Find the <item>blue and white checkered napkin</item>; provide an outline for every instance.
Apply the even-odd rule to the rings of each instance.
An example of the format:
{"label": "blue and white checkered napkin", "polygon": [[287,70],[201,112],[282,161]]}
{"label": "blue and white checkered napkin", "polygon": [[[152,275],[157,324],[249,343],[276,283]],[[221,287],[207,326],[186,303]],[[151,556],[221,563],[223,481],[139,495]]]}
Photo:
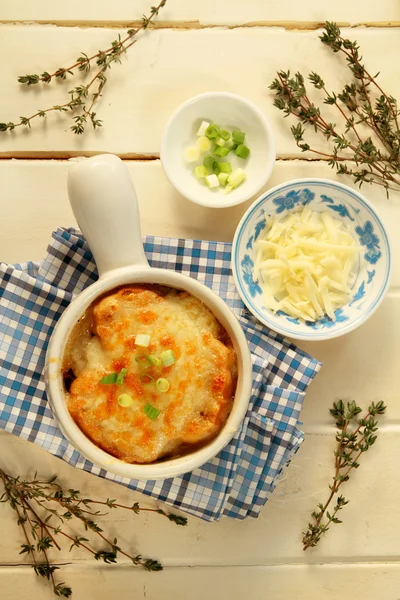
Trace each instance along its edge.
{"label": "blue and white checkered napkin", "polygon": [[96,268],[90,251],[81,234],[76,229],[61,229],[55,232],[46,257],[41,263],[26,263],[12,266],[0,265],[0,427],[37,444],[76,467],[122,484],[208,521],[217,520],[223,516],[243,519],[248,516],[256,517],[274,489],[281,471],[289,462],[303,440],[303,435],[297,426],[306,388],[319,369],[319,363],[293,345],[254,320],[244,307],[236,291],[230,267],[231,244],[146,236],[145,249],[150,265],[175,270],[196,278],[211,288],[226,301],[236,314],[246,334],[253,357],[253,390],[247,413],[242,426],[233,439],[214,459],[201,467],[180,477],[159,481],[136,481],[118,476],[99,468],[80,455],[63,436],[54,419],[46,398],[43,374],[47,344],[56,321],[75,295],[97,279]]}

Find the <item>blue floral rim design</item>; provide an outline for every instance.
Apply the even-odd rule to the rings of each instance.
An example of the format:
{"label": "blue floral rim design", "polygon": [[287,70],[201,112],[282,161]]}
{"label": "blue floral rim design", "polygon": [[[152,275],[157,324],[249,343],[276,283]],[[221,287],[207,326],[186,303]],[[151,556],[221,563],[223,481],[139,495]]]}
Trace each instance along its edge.
{"label": "blue floral rim design", "polygon": [[[378,225],[382,233],[383,242],[387,252],[387,265],[386,276],[379,294],[369,308],[368,312],[363,315],[363,319],[373,312],[382,299],[387,288],[391,271],[391,258],[389,242],[386,231],[380,219],[369,205],[359,196],[350,189],[343,185],[315,180],[298,180],[281,188],[280,193],[296,185],[301,186],[316,185],[345,192],[364,207]],[[252,303],[239,275],[241,266],[245,265],[244,271],[248,279],[254,265],[250,256],[245,254],[239,266],[239,249],[244,231],[249,220],[264,202],[278,191],[274,190],[262,196],[252,208],[240,226],[235,243],[233,261],[235,279],[242,297],[247,299],[252,308],[252,312],[274,330],[274,323],[268,319],[268,315],[262,312]],[[364,258],[371,264],[375,264],[382,254],[379,244],[379,239],[373,231],[372,221],[366,221],[364,227],[357,227],[356,232],[360,239],[360,244],[366,247]],[[297,191],[292,189],[286,196],[279,196],[272,201],[279,208],[274,211],[278,213],[300,204],[307,204],[315,197],[314,193],[307,189]],[[306,322],[306,325],[315,330],[311,334],[301,331],[301,337],[314,339],[327,336],[323,330],[318,334],[318,330],[332,327],[338,322],[344,322],[350,319],[342,313],[342,309],[338,309],[335,313],[337,321],[333,321],[326,316],[314,323]],[[333,200],[327,196],[321,194],[321,201],[343,217],[348,217],[352,221],[356,220],[349,214],[347,207],[341,204],[333,206]],[[366,295],[365,284],[370,284],[375,274],[375,270],[367,271],[367,280],[360,285],[349,305],[360,300]],[[256,234],[249,239],[246,245],[246,249],[250,249],[265,225],[265,220],[258,222]],[[254,297],[261,292],[261,287],[251,279],[251,283],[248,282],[250,294]],[[298,335],[297,329],[288,329],[279,325],[279,331],[294,336]],[[293,319],[281,311],[277,311],[289,321],[296,325],[300,324],[299,319]],[[287,196],[291,202],[291,206],[281,206]],[[356,214],[360,210],[352,207]],[[353,323],[359,321],[359,316]],[[248,258],[252,264],[248,263]],[[344,333],[343,328],[340,333]]]}

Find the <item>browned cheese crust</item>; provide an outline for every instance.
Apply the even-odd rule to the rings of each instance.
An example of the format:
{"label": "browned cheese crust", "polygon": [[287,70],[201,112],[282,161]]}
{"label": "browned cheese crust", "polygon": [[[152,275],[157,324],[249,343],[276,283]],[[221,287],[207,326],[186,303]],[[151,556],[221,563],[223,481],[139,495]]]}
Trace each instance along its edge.
{"label": "browned cheese crust", "polygon": [[[237,379],[237,359],[229,337],[208,308],[200,301],[186,292],[154,285],[129,285],[110,292],[95,303],[76,326],[68,341],[64,364],[64,372],[73,375],[66,392],[70,414],[87,437],[108,453],[128,463],[150,463],[160,459],[183,454],[209,442],[222,428],[231,410]],[[160,357],[165,350],[172,350],[176,362],[168,367],[149,364],[146,356]],[[103,376],[115,372],[119,373],[123,367],[128,371],[121,385],[99,383]],[[147,348],[139,347],[135,342],[137,334],[148,334],[151,342]],[[170,387],[167,392],[158,392],[155,382],[161,377],[168,380]],[[130,407],[121,407],[117,398],[122,394],[127,394],[134,400]],[[147,403],[160,411],[154,422],[143,410]]]}

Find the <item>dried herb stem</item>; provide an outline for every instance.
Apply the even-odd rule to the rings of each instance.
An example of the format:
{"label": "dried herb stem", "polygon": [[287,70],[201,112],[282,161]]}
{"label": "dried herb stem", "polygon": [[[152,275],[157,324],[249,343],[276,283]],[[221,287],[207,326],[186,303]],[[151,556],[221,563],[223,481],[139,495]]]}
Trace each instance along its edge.
{"label": "dried herb stem", "polygon": [[[55,596],[71,597],[72,591],[69,586],[55,581],[54,572],[59,568],[51,564],[48,554],[50,548],[61,550],[62,546],[57,536],[71,543],[70,550],[75,547],[81,547],[95,558],[108,564],[117,562],[118,556],[122,555],[129,559],[133,565],[141,567],[149,571],[157,571],[162,569],[162,565],[156,560],[151,558],[143,558],[140,554],[135,555],[120,547],[116,538],[110,540],[96,522],[97,517],[106,515],[91,509],[91,505],[101,505],[111,509],[125,509],[137,514],[144,510],[158,513],[179,525],[186,525],[187,520],[179,515],[169,514],[160,509],[142,508],[137,502],[130,506],[117,503],[114,499],[96,500],[82,496],[78,490],[70,489],[64,490],[54,477],[48,481],[37,480],[36,475],[32,481],[22,480],[18,477],[13,477],[0,468],[0,479],[4,487],[4,492],[0,498],[0,502],[7,502],[16,513],[18,525],[22,527],[26,544],[22,544],[20,553],[27,553],[32,558],[33,566],[36,574],[50,581]],[[78,533],[72,535],[64,530],[65,523],[76,519],[86,532],[86,536],[93,535],[108,547],[96,549],[88,537],[84,537]],[[57,526],[52,520],[57,520]]]}
{"label": "dried herb stem", "polygon": [[[398,103],[393,97],[384,92],[376,80],[363,65],[357,42],[342,37],[339,27],[334,23],[327,22],[320,40],[334,52],[343,52],[353,80],[338,93],[333,92],[329,93],[322,77],[314,71],[307,76],[312,86],[324,94],[323,101],[325,105],[334,105],[343,120],[343,129],[335,123],[327,122],[323,116],[320,107],[311,101],[308,95],[303,75],[298,72],[291,76],[289,71],[279,71],[270,87],[275,93],[274,105],[287,116],[292,115],[301,122],[297,125],[291,127],[291,132],[298,147],[304,152],[308,151],[328,159],[328,163],[340,175],[351,175],[357,184],[370,183],[382,186],[387,190],[400,190],[400,133]],[[311,147],[305,140],[305,126],[310,126],[325,139],[328,151],[321,151]],[[380,92],[379,96],[373,96],[371,88]],[[365,125],[367,129],[360,129],[359,125]]]}
{"label": "dried herb stem", "polygon": [[325,93],[327,98],[333,97],[334,99],[334,104],[341,114],[345,120],[346,124],[352,129],[359,142],[361,142],[361,138],[355,126],[350,117],[346,114],[337,101],[336,96],[331,96],[328,92],[324,85],[322,88]]}
{"label": "dried herb stem", "polygon": [[[318,110],[310,121],[316,130],[321,131],[328,139],[332,136],[340,140],[340,135],[334,127],[334,124],[326,122],[321,115]],[[346,143],[343,147],[343,149],[349,148],[354,152],[359,154],[359,158],[362,160],[367,161],[368,157],[364,151],[360,150],[349,141],[346,140]],[[281,72],[277,74],[288,97],[294,99],[294,96],[290,87],[285,80],[285,74]],[[381,161],[377,161],[371,166],[382,175],[385,173],[385,167],[381,163]],[[308,110],[301,103],[298,107],[298,113],[294,112],[290,113],[300,118]],[[313,105],[306,94],[302,95],[310,108],[314,106]],[[343,157],[338,158],[336,154],[336,160],[349,160],[349,158]],[[355,158],[353,160],[358,164],[360,161]],[[333,155],[326,154],[329,158]],[[398,182],[400,186],[400,179]]]}
{"label": "dried herb stem", "polygon": [[[398,132],[400,132],[398,120],[398,113],[394,108],[392,104],[391,99],[383,90],[376,80],[376,76],[374,77],[368,72],[364,65],[362,65],[359,59],[358,50],[359,48],[356,43],[349,44],[347,40],[338,35],[338,38],[341,43],[340,51],[347,56],[348,62],[351,65],[356,65],[363,87],[364,92],[366,96],[366,100],[372,110],[372,106],[363,75],[367,76],[370,83],[371,83],[375,86],[385,99],[389,107]],[[349,46],[349,53],[345,48]]]}
{"label": "dried herb stem", "polygon": [[[75,75],[77,71],[87,75],[91,69],[94,60],[99,69],[87,84],[76,86],[68,92],[70,96],[70,101],[44,109],[40,109],[29,117],[21,116],[18,122],[6,122],[0,123],[0,132],[12,131],[21,126],[31,127],[32,120],[46,117],[48,113],[57,111],[62,113],[70,111],[74,124],[69,128],[76,134],[83,134],[88,123],[92,125],[94,129],[102,127],[102,122],[93,110],[95,104],[101,96],[107,81],[106,73],[114,62],[121,62],[121,57],[136,41],[135,36],[141,31],[146,29],[164,6],[167,0],[161,0],[157,6],[152,6],[149,15],[143,17],[140,25],[134,29],[129,29],[126,35],[122,40],[120,34],[107,49],[101,50],[90,56],[83,52],[69,67],[59,68],[51,73],[44,71],[41,75],[31,74],[20,76],[17,80],[22,84],[30,86],[42,83],[49,84],[55,79],[64,80]],[[97,84],[97,88],[94,92],[92,88]]]}
{"label": "dried herb stem", "polygon": [[[329,525],[343,522],[335,515],[349,502],[342,495],[338,496],[332,513],[328,511],[329,506],[343,484],[349,480],[351,471],[359,467],[359,460],[362,454],[369,450],[376,440],[378,427],[375,416],[385,414],[386,408],[382,401],[371,404],[366,415],[361,419],[357,417],[361,413],[361,409],[354,401],[344,404],[340,399],[329,412],[337,419],[336,424],[338,431],[336,435],[337,447],[335,451],[335,469],[332,482],[329,486],[330,492],[325,503],[318,503],[318,511],[312,511],[312,521],[308,525],[307,531],[303,533],[303,550],[316,546],[325,532],[329,531]],[[358,424],[353,430],[349,429],[352,423]]]}

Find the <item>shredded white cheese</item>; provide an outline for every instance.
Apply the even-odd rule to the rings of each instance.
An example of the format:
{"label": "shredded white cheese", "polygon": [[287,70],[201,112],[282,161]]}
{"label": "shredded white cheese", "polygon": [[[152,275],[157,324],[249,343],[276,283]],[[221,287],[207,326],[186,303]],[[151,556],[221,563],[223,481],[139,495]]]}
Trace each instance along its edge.
{"label": "shredded white cheese", "polygon": [[342,221],[334,218],[327,212],[312,211],[308,205],[299,211],[267,218],[266,225],[254,245],[254,280],[258,282],[263,290],[266,307],[274,312],[281,310],[293,317],[312,322],[326,315],[335,321],[335,310],[348,303],[355,278],[354,272],[361,247],[357,245],[350,227]]}

